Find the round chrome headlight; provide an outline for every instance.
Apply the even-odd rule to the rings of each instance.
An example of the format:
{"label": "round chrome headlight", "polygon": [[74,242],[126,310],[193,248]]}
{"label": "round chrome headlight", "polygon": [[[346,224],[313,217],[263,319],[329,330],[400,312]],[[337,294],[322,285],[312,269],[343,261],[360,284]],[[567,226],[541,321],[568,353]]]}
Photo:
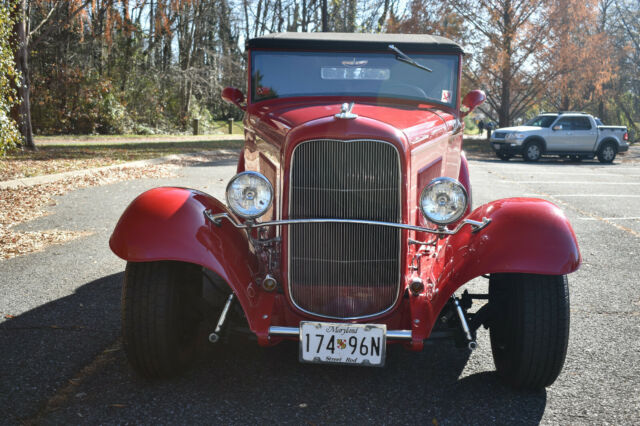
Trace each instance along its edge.
{"label": "round chrome headlight", "polygon": [[237,215],[246,219],[251,219],[259,217],[265,214],[271,205],[273,198],[273,187],[267,178],[259,173],[251,171],[245,171],[234,176],[230,181],[226,189],[226,197],[227,203],[232,212]]}
{"label": "round chrome headlight", "polygon": [[455,222],[463,216],[466,210],[468,202],[467,192],[462,184],[454,179],[446,177],[440,177],[433,180],[423,189],[420,199],[420,207],[425,217],[430,221],[439,225],[446,225]]}

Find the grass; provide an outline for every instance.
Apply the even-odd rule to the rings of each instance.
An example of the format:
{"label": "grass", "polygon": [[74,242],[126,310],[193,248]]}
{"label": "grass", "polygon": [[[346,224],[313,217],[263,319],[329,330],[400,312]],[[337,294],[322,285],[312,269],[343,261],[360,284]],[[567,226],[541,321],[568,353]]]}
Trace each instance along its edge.
{"label": "grass", "polygon": [[104,166],[139,160],[155,158],[173,154],[191,153],[225,148],[230,149],[240,149],[244,143],[240,140],[202,140],[190,141],[177,141],[138,142],[111,144],[106,143],[94,144],[69,144],[41,145],[36,152],[24,151],[13,151],[0,160],[0,181],[33,176]]}
{"label": "grass", "polygon": [[466,135],[476,135],[480,134],[480,130],[476,127],[472,128],[465,128],[464,133]]}
{"label": "grass", "polygon": [[[217,131],[213,133],[209,132],[195,136],[188,132],[180,134],[155,134],[149,135],[131,134],[109,135],[68,135],[36,136],[35,138],[36,144],[43,142],[46,143],[69,143],[103,141],[107,142],[111,140],[137,140],[135,139],[144,140],[165,139],[169,138],[178,139],[218,137],[228,134],[228,121],[220,120],[213,122],[212,126],[205,126],[201,123],[200,127],[201,133],[208,128]],[[244,129],[242,121],[234,121],[232,128],[232,135],[243,135]]]}
{"label": "grass", "polygon": [[470,139],[466,138],[464,140],[462,148],[465,152],[469,158],[494,158],[495,156],[494,152],[489,143],[486,139]]}

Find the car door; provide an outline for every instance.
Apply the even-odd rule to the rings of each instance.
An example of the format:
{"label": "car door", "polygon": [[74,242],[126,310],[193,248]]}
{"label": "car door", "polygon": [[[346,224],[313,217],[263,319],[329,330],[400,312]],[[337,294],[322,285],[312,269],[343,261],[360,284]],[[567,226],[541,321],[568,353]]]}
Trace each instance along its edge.
{"label": "car door", "polygon": [[551,126],[551,130],[546,137],[546,151],[566,151],[570,150],[568,147],[569,141],[571,137],[573,124],[570,120],[571,117],[561,117]]}
{"label": "car door", "polygon": [[572,134],[570,137],[570,145],[572,151],[593,151],[594,145],[597,138],[597,129],[589,118],[585,116],[579,116],[577,117],[571,117],[572,123]]}

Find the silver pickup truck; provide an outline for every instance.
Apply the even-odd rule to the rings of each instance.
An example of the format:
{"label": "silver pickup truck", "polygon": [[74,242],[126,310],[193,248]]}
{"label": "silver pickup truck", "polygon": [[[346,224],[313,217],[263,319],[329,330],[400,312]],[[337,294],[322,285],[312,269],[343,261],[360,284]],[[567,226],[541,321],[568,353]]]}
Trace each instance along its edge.
{"label": "silver pickup truck", "polygon": [[618,153],[627,151],[629,146],[627,128],[623,126],[604,126],[600,120],[586,113],[566,112],[559,113],[544,113],[534,118],[522,126],[503,128],[498,129],[492,133],[490,140],[492,147],[500,159],[507,160],[516,155],[522,155],[525,161],[537,161],[544,155],[552,155],[580,159],[592,159],[597,156],[598,160],[603,163],[611,163]]}

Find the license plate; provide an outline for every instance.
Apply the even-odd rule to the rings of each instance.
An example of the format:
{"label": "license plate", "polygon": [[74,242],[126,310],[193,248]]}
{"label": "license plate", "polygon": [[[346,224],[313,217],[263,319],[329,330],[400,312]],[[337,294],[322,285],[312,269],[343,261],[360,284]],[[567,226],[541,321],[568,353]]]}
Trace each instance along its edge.
{"label": "license plate", "polygon": [[499,150],[501,145],[497,143],[494,143],[493,145],[495,149]]}
{"label": "license plate", "polygon": [[364,366],[384,366],[386,346],[386,325],[330,323],[318,322],[300,322],[300,362],[359,365]]}

